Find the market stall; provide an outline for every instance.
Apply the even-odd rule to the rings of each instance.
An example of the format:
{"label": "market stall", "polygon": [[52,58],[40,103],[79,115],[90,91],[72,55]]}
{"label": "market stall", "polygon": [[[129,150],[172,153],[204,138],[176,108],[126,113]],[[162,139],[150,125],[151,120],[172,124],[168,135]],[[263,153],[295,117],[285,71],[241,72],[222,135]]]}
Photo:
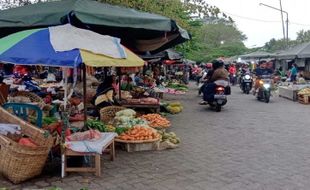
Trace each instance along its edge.
{"label": "market stall", "polygon": [[298,99],[298,92],[304,88],[309,87],[310,87],[310,84],[289,84],[285,86],[280,86],[278,87],[279,91],[279,96],[285,98],[286,98],[293,101],[297,101]]}
{"label": "market stall", "polygon": [[[139,65],[143,65],[144,62],[128,50],[124,48],[111,37],[103,36],[101,37],[94,33],[73,27],[69,25],[65,25],[63,26],[31,30],[25,31],[8,36],[4,38],[0,39],[1,43],[0,44],[1,48],[0,57],[1,62],[12,63],[23,65],[28,65],[45,64],[49,66],[65,68],[63,73],[64,77],[64,85],[61,86],[64,88],[64,96],[62,101],[63,109],[58,110],[63,113],[61,115],[61,120],[57,119],[54,120],[45,118],[43,123],[48,125],[46,129],[51,133],[55,134],[56,139],[61,136],[63,139],[57,142],[67,144],[68,138],[66,137],[70,136],[71,130],[69,121],[77,119],[73,117],[72,118],[67,105],[76,106],[80,112],[86,109],[80,101],[73,101],[68,102],[68,79],[67,75],[68,67],[76,68],[83,63],[93,66],[107,66],[106,63],[118,66],[120,64],[131,66],[130,64]],[[77,139],[81,141],[89,140],[95,138],[100,140],[101,133],[93,133],[93,135],[89,135],[81,133]],[[92,46],[86,45],[84,44],[95,44],[100,43],[107,44],[110,49],[92,49]],[[66,47],[57,46],[57,42],[62,41],[66,38]],[[21,108],[20,102],[18,102],[13,109],[17,108]],[[19,49],[28,49],[27,54]],[[63,164],[62,176],[64,176],[65,168]],[[84,81],[86,80],[85,69],[83,73]],[[81,117],[77,120],[84,120],[85,117]],[[84,98],[86,94],[86,88],[84,88]],[[39,107],[37,110],[39,113],[42,111]],[[40,114],[39,114],[37,119],[42,119]],[[100,144],[100,146],[105,147],[105,144]],[[46,63],[41,63],[43,59]],[[73,113],[75,117],[78,113]],[[60,40],[59,37],[65,37]],[[59,50],[56,53],[54,49]],[[70,35],[69,39],[66,35]],[[22,115],[26,115],[25,111]],[[27,115],[28,119],[31,115]],[[64,153],[62,158],[64,161]],[[77,47],[83,49],[76,49]]]}

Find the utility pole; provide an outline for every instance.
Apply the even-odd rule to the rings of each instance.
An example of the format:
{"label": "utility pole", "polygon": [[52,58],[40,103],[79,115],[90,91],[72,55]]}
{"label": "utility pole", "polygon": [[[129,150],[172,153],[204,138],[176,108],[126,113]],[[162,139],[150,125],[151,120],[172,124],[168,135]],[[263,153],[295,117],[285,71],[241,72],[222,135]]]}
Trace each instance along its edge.
{"label": "utility pole", "polygon": [[285,28],[284,24],[283,15],[282,2],[283,1],[279,0],[280,4],[281,19],[282,23],[283,33],[283,38],[285,41],[286,36],[285,38],[286,35],[285,34]]}
{"label": "utility pole", "polygon": [[[288,25],[289,21],[288,16],[288,12],[284,11],[282,8],[282,4],[281,0],[280,1],[280,7],[281,5],[280,9],[263,3],[258,4],[260,5],[268,7],[281,12],[282,22],[283,34],[285,40],[286,38],[286,46],[288,47],[289,38],[288,35]],[[286,36],[285,34],[285,30],[283,17],[283,13],[287,14],[286,15]]]}

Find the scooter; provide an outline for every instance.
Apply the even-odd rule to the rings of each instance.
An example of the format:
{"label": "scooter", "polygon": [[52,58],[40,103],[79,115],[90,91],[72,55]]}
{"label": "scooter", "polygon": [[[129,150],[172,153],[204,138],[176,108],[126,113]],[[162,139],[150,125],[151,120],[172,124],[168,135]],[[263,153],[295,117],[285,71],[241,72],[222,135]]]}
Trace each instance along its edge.
{"label": "scooter", "polygon": [[236,83],[237,81],[237,75],[235,74],[231,74],[229,75],[230,79],[230,83],[233,87]]}
{"label": "scooter", "polygon": [[223,86],[218,86],[217,84],[215,91],[214,100],[209,102],[208,102],[211,107],[214,107],[217,112],[221,112],[222,108],[222,106],[224,106],[227,102],[227,97],[225,93],[225,87]]}
{"label": "scooter", "polygon": [[259,86],[257,94],[257,99],[261,101],[265,101],[263,102],[268,103],[270,102],[271,92],[271,87],[272,81],[270,77],[266,78],[259,79]]}
{"label": "scooter", "polygon": [[251,75],[247,73],[248,74],[243,75],[241,79],[240,86],[240,87],[243,92],[243,93],[248,94],[249,94],[252,88],[253,82],[252,76]]}

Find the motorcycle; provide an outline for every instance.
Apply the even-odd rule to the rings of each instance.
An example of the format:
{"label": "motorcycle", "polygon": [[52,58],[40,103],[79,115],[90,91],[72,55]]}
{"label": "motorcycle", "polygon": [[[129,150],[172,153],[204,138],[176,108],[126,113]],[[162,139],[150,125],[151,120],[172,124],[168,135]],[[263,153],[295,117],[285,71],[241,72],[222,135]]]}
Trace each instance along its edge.
{"label": "motorcycle", "polygon": [[236,83],[237,81],[237,75],[235,74],[231,74],[229,75],[230,79],[230,83],[233,87]]}
{"label": "motorcycle", "polygon": [[270,76],[268,77],[262,77],[261,79],[257,79],[259,80],[259,86],[257,94],[257,99],[260,100],[265,101],[263,102],[269,103],[271,95],[271,91],[272,81]]}
{"label": "motorcycle", "polygon": [[219,112],[221,111],[223,106],[227,103],[227,95],[231,94],[230,93],[230,87],[225,83],[229,83],[226,81],[222,81],[224,82],[218,81],[216,81],[215,84],[215,92],[213,96],[211,94],[211,98],[207,99],[207,101],[211,108],[215,108],[216,111]]}
{"label": "motorcycle", "polygon": [[241,77],[240,86],[240,87],[243,92],[243,93],[248,94],[249,94],[252,88],[253,82],[252,76],[249,74],[247,73]]}

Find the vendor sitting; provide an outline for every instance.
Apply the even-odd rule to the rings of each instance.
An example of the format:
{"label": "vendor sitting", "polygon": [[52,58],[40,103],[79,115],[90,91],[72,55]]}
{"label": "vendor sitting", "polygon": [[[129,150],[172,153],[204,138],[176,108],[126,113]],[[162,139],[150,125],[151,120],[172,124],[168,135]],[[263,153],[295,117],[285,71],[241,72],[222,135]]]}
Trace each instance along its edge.
{"label": "vendor sitting", "polygon": [[133,82],[132,78],[128,76],[125,76],[122,81],[121,86],[121,90],[127,91],[131,91],[132,90],[134,85]]}
{"label": "vendor sitting", "polygon": [[114,93],[115,95],[114,89],[112,85],[113,80],[112,76],[107,76],[103,82],[98,86],[95,97],[93,99],[93,103],[96,107],[97,113],[95,114],[98,114],[98,111],[103,108],[108,106],[112,106],[114,103]]}
{"label": "vendor sitting", "polygon": [[20,65],[16,65],[14,68],[13,72],[14,74],[14,79],[13,83],[16,84],[21,84],[23,81],[23,79],[22,79],[25,75],[29,75],[28,68],[25,66]]}
{"label": "vendor sitting", "polygon": [[134,78],[134,81],[137,86],[143,86],[144,85],[142,75],[139,71],[138,74],[137,72]]}

